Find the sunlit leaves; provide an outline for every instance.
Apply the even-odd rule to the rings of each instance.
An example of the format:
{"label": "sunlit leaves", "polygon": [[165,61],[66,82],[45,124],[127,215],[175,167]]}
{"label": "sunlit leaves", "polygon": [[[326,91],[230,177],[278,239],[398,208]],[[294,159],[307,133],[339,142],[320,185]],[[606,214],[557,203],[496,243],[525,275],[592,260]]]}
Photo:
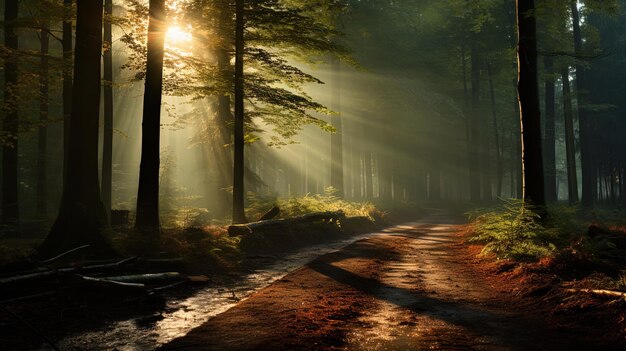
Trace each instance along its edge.
{"label": "sunlit leaves", "polygon": [[[346,7],[343,1],[260,0],[247,2],[245,43],[245,88],[247,116],[247,131],[256,131],[267,126],[273,131],[271,144],[277,145],[290,142],[304,124],[315,124],[326,130],[332,130],[325,122],[313,115],[317,113],[329,113],[325,107],[313,101],[304,91],[306,85],[323,83],[294,64],[295,60],[313,63],[326,60],[328,55],[340,57],[346,61],[351,61],[349,51],[337,42],[341,33],[335,29],[335,16]],[[233,96],[234,13],[233,0],[191,0],[181,2],[168,13],[168,21],[183,23],[188,26],[192,39],[183,49],[189,52],[166,47],[164,82],[164,94],[190,97],[194,99],[214,98],[221,95]],[[129,47],[131,53],[124,67],[136,72],[135,80],[144,79],[146,48],[147,8],[141,0],[126,0],[129,9],[126,22],[127,33],[120,39]],[[250,135],[248,141],[257,140],[256,136]],[[261,122],[261,127],[252,125]],[[197,116],[205,115],[198,111]]]}

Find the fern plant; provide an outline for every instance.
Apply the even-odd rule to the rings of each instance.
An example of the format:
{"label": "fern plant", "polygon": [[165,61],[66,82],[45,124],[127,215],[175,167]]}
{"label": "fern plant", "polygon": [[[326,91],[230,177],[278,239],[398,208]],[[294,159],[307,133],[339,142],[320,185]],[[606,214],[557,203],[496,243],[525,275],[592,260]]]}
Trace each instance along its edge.
{"label": "fern plant", "polygon": [[525,206],[518,200],[506,200],[500,207],[492,209],[486,209],[469,212],[468,214],[473,226],[473,235],[468,241],[485,244],[482,253],[493,253],[499,258],[508,258],[518,260],[536,260],[554,253],[556,249],[556,243],[559,239],[559,232],[557,228],[547,228],[541,224],[539,215],[529,207]]}

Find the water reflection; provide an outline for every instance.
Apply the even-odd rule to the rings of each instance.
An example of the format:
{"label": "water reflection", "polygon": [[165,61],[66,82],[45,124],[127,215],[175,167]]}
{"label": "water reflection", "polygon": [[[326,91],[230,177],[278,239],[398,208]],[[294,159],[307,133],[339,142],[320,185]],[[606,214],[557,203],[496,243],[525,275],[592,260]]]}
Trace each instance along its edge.
{"label": "water reflection", "polygon": [[199,290],[189,297],[182,299],[169,299],[164,310],[159,313],[113,323],[99,330],[83,333],[63,339],[59,345],[63,350],[117,350],[122,351],[151,350],[178,337],[182,336],[203,323],[210,318],[227,310],[256,291],[261,289],[280,279],[293,270],[302,266],[317,257],[340,249],[355,241],[370,237],[377,233],[370,233],[356,236],[343,240],[321,245],[312,246],[281,258],[277,258],[277,262],[268,267],[254,271],[231,282],[222,284],[220,288],[210,287]]}

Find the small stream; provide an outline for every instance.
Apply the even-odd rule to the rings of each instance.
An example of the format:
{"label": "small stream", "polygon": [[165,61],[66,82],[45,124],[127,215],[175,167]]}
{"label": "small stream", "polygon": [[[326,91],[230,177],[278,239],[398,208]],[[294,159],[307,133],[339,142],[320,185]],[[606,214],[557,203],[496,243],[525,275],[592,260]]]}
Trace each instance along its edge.
{"label": "small stream", "polygon": [[209,287],[196,291],[192,296],[185,298],[169,298],[163,311],[154,314],[121,321],[114,322],[100,329],[66,337],[59,342],[59,347],[63,350],[116,350],[120,351],[151,350],[174,339],[185,335],[190,331],[202,324],[210,318],[227,310],[256,291],[261,289],[280,279],[292,271],[304,265],[317,257],[336,251],[356,241],[376,235],[376,233],[369,233],[355,236],[342,240],[303,248],[297,252],[279,258],[272,264],[235,279],[218,287]]}

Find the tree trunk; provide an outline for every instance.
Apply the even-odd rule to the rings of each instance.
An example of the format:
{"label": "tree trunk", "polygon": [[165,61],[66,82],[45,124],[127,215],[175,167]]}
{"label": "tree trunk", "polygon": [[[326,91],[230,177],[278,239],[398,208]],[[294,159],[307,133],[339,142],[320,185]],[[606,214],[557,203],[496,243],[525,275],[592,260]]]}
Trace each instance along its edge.
{"label": "tree trunk", "polygon": [[234,88],[235,94],[234,149],[233,188],[233,207],[232,220],[233,224],[245,223],[246,221],[244,210],[244,112],[244,46],[244,31],[245,27],[244,12],[244,0],[236,0],[236,12],[235,47],[236,51],[235,58],[235,81]]}
{"label": "tree trunk", "polygon": [[[578,103],[579,127],[579,133],[581,160],[582,182],[582,190],[581,205],[588,207],[593,206],[597,190],[597,182],[591,142],[591,122],[586,109],[580,107],[584,104],[583,91],[586,87],[585,74],[583,66],[577,62],[575,66],[576,71],[575,90]],[[571,0],[570,5],[572,16],[574,46],[576,56],[582,55],[582,39],[580,27],[580,20],[576,0]]]}
{"label": "tree trunk", "polygon": [[503,174],[503,157],[500,142],[500,138],[497,120],[495,95],[493,83],[493,79],[491,65],[488,61],[487,63],[487,68],[489,83],[490,96],[492,108],[492,116],[494,132],[495,151],[496,155],[497,167],[497,177],[496,181],[497,183],[496,196],[500,198],[502,194]]}
{"label": "tree trunk", "polygon": [[370,200],[374,198],[373,189],[373,181],[372,158],[372,153],[368,150],[363,151],[364,167],[364,197],[366,200]]}
{"label": "tree trunk", "polygon": [[113,136],[113,96],[112,51],[112,27],[111,23],[112,9],[112,0],[104,0],[104,7],[105,14],[104,25],[104,35],[105,49],[103,57],[104,79],[104,102],[103,135],[102,175],[101,182],[102,198],[105,209],[110,218],[110,214],[112,203],[112,158]]}
{"label": "tree trunk", "polygon": [[517,0],[518,43],[517,48],[518,72],[518,95],[520,110],[520,117],[522,137],[522,155],[524,194],[524,201],[528,204],[539,207],[541,216],[545,216],[545,212],[541,209],[545,204],[545,196],[540,115],[537,70],[536,21],[534,15],[535,6],[533,0]]}
{"label": "tree trunk", "polygon": [[136,218],[135,228],[142,230],[159,232],[160,228],[159,211],[159,181],[160,159],[160,119],[162,92],[163,60],[164,52],[164,43],[166,27],[164,0],[150,0],[149,7],[150,16],[148,30],[147,59],[142,129],[142,143]]}
{"label": "tree trunk", "polygon": [[220,41],[216,45],[215,51],[218,70],[220,75],[220,80],[222,87],[221,93],[217,98],[217,139],[213,138],[213,143],[212,147],[214,152],[215,158],[213,162],[213,166],[219,169],[217,182],[217,198],[210,200],[217,203],[214,212],[218,218],[227,217],[230,213],[232,206],[232,196],[228,190],[232,186],[233,178],[233,151],[231,138],[233,117],[231,109],[231,97],[233,86],[233,69],[231,65],[232,35],[231,10],[229,6],[229,0],[220,0],[218,3],[215,25],[219,31]]}
{"label": "tree trunk", "polygon": [[39,81],[40,87],[40,109],[38,137],[37,181],[36,182],[36,209],[37,213],[40,218],[45,218],[47,211],[47,128],[49,108],[49,81],[48,77],[49,69],[48,55],[49,49],[49,35],[46,27],[41,31],[40,40],[40,51],[41,55],[40,64],[40,77]]}
{"label": "tree trunk", "polygon": [[333,111],[338,113],[338,115],[331,116],[331,124],[336,130],[336,132],[331,134],[331,164],[330,185],[337,190],[336,196],[343,197],[344,193],[343,147],[342,132],[341,105],[341,75],[341,68],[339,59],[335,58],[332,63],[333,69],[333,75],[331,101],[331,108]]}
{"label": "tree trunk", "polygon": [[545,71],[546,77],[545,82],[545,142],[544,146],[545,162],[546,172],[545,170],[546,182],[546,201],[553,202],[557,201],[556,176],[555,136],[555,86],[553,58],[545,55],[544,60]]}
{"label": "tree trunk", "polygon": [[18,48],[18,37],[15,30],[18,16],[18,0],[8,0],[5,2],[4,25],[4,41],[6,48],[10,51],[4,62],[4,117],[2,120],[2,130],[9,139],[3,144],[2,151],[2,224],[9,225],[17,225],[19,221],[18,192],[18,131],[19,123],[17,94],[18,86],[18,76],[17,67],[18,57],[16,51]]}
{"label": "tree trunk", "polygon": [[[216,163],[221,170],[219,174],[217,194],[218,208],[217,215],[221,217],[226,217],[231,207],[230,204],[232,199],[228,190],[232,184],[233,178],[233,170],[232,166],[233,162],[232,151],[232,147],[224,147],[231,144],[231,134],[228,127],[231,123],[233,117],[231,111],[231,99],[229,94],[225,94],[217,97],[217,102],[218,106],[217,117],[218,140],[214,144],[215,157],[217,158]],[[226,48],[218,48],[217,53],[217,61],[220,72],[224,75],[223,79],[228,80],[232,85],[232,71],[230,65],[230,56]]]}
{"label": "tree trunk", "polygon": [[566,163],[568,183],[568,199],[571,206],[579,201],[578,194],[578,190],[576,166],[575,143],[573,120],[573,114],[571,98],[571,93],[569,79],[569,71],[566,67],[561,74],[563,88],[563,100],[564,122],[565,131],[566,153]]}
{"label": "tree trunk", "polygon": [[72,0],[64,0],[64,13],[63,11],[64,20],[62,26],[63,67],[62,81],[63,109],[63,167],[64,177],[66,172],[69,147],[70,121],[71,117],[73,79],[72,74],[73,60],[72,26]]}
{"label": "tree trunk", "polygon": [[470,200],[478,203],[481,199],[481,172],[479,152],[480,138],[480,115],[479,111],[480,85],[480,66],[478,54],[478,50],[475,43],[472,41],[471,50],[471,102],[470,139],[470,143],[468,146],[470,155],[469,166],[470,190]]}
{"label": "tree trunk", "polygon": [[110,245],[104,234],[106,227],[106,213],[100,197],[98,170],[98,130],[101,82],[102,16],[103,4],[102,0],[77,0],[77,11],[76,50],[73,76],[77,77],[73,85],[73,95],[67,168],[64,180],[63,195],[58,216],[48,236],[40,248],[40,254],[46,256],[56,254],[89,243],[94,254],[107,255],[111,253]]}

